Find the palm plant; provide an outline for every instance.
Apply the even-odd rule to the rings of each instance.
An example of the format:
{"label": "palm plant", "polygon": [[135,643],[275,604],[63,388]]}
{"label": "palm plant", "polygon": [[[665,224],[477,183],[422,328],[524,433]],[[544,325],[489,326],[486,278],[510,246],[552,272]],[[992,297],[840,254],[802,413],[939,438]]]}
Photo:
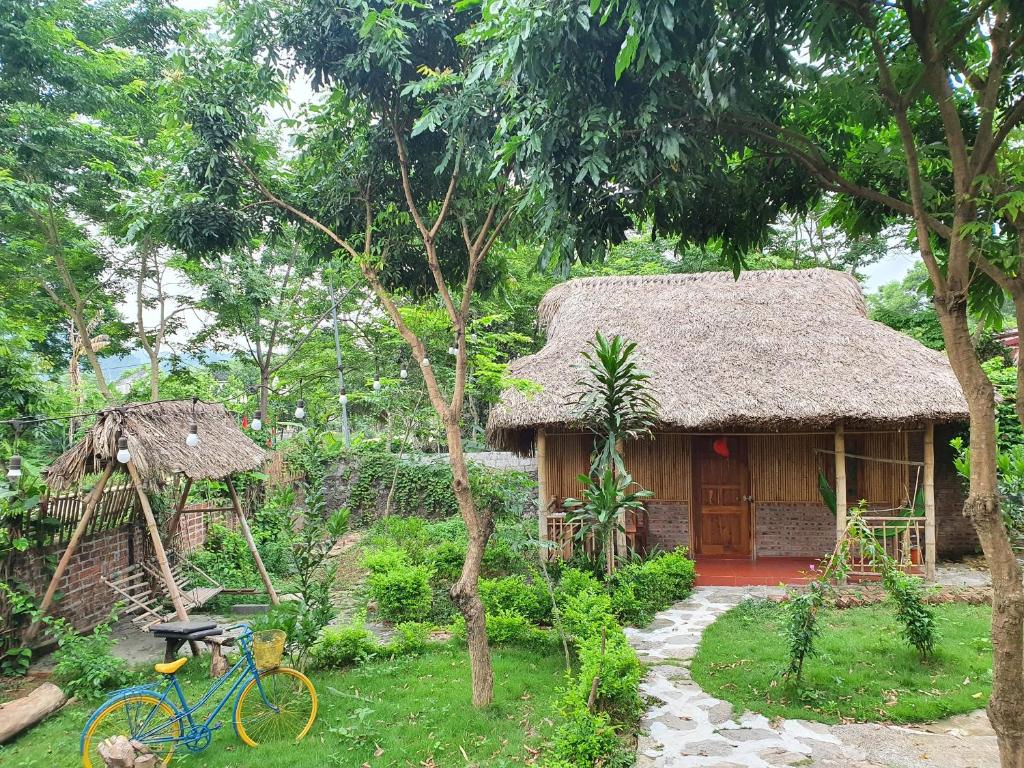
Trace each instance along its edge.
{"label": "palm plant", "polygon": [[626,513],[640,510],[643,506],[642,499],[652,496],[650,490],[630,490],[636,484],[627,472],[615,473],[613,466],[607,465],[599,477],[581,475],[577,478],[584,486],[583,499],[566,499],[565,505],[572,513],[570,518],[577,526],[575,538],[582,542],[592,535],[605,565],[606,573],[610,576],[614,569],[614,541],[616,534],[624,531],[623,521]]}
{"label": "palm plant", "polygon": [[576,392],[571,399],[577,410],[577,418],[595,434],[595,454],[593,466],[598,474],[603,467],[613,465],[619,473],[624,471],[618,448],[624,440],[648,436],[656,420],[657,402],[649,388],[649,375],[638,368],[634,360],[636,344],[615,336],[608,340],[598,332],[590,345],[590,350],[583,353],[586,363],[584,374],[576,383]]}
{"label": "palm plant", "polygon": [[572,401],[577,409],[577,418],[596,436],[590,473],[579,478],[585,489],[582,500],[568,499],[564,505],[573,513],[570,520],[578,525],[577,538],[584,539],[592,535],[602,551],[609,576],[614,568],[614,537],[623,529],[624,513],[642,508],[642,499],[652,495],[644,490],[629,490],[635,485],[624,464],[620,449],[626,440],[649,436],[657,418],[657,402],[650,390],[649,375],[639,369],[634,359],[636,344],[615,336],[608,340],[598,332],[584,354],[586,363],[583,375],[577,382]]}

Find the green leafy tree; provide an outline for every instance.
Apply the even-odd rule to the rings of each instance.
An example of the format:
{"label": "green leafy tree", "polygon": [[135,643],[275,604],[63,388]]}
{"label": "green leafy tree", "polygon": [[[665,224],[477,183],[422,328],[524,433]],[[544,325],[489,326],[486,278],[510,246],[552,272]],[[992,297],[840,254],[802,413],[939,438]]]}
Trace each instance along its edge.
{"label": "green leafy tree", "polygon": [[117,189],[131,178],[140,135],[146,132],[142,118],[163,48],[173,40],[184,15],[171,6],[155,2],[55,0],[31,3],[5,1],[0,8],[5,21],[0,27],[0,219],[0,265],[6,276],[0,295],[17,298],[21,308],[43,318],[52,316],[54,307],[71,322],[73,339],[78,341],[104,399],[113,398],[98,360],[98,336],[124,330],[114,325],[117,284],[110,280],[102,242],[97,237],[97,230],[108,220]]}
{"label": "green leafy tree", "polygon": [[[480,15],[473,5],[460,12],[445,4],[322,2],[318,0],[248,1],[232,3],[222,22],[235,43],[226,50],[213,39],[196,42],[169,78],[178,92],[178,118],[191,126],[192,182],[203,199],[182,204],[174,214],[179,243],[198,258],[226,251],[257,226],[272,227],[275,216],[303,224],[312,249],[356,266],[365,285],[405,342],[422,376],[428,398],[444,428],[453,475],[453,488],[470,537],[464,567],[450,594],[466,618],[474,705],[485,706],[493,699],[493,679],[483,608],[477,588],[484,548],[492,527],[491,512],[474,502],[460,428],[468,380],[473,295],[488,279],[487,257],[521,206],[511,164],[496,162],[491,143],[498,117],[499,90],[497,81],[472,76],[473,51],[463,33]],[[293,126],[295,153],[280,153],[260,122],[265,104],[281,101],[286,60],[305,70],[323,97]],[[430,295],[444,310],[454,362],[454,379],[447,387],[433,374],[432,357],[408,320],[401,294]]]}
{"label": "green leafy tree", "polygon": [[545,223],[560,233],[551,242],[586,255],[624,232],[629,213],[650,215],[657,229],[699,243],[719,240],[734,270],[740,270],[750,249],[763,243],[779,213],[801,214],[820,201],[829,199],[829,218],[854,235],[895,225],[911,229],[925,267],[950,363],[965,393],[970,412],[972,457],[965,513],[976,529],[993,576],[994,683],[988,709],[1005,767],[1024,763],[1024,639],[1024,584],[999,511],[994,390],[974,349],[968,310],[996,322],[1005,292],[1013,298],[1019,325],[1024,326],[1024,155],[1021,150],[1024,9],[1018,3],[981,0],[887,3],[858,0],[680,4],[677,0],[605,2],[519,0],[492,4],[480,39],[501,39],[485,59],[510,82],[507,153],[530,167]]}
{"label": "green leafy tree", "polygon": [[929,348],[940,350],[944,349],[944,341],[937,313],[929,301],[925,288],[930,284],[923,264],[917,263],[903,279],[885,284],[866,298],[871,318],[914,338]]}

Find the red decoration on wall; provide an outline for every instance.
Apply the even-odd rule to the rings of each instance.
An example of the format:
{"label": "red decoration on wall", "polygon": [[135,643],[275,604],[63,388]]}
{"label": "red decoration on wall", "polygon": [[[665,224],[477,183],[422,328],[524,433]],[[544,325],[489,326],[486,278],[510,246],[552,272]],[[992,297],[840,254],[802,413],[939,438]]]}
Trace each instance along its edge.
{"label": "red decoration on wall", "polygon": [[714,440],[712,446],[715,453],[720,456],[727,459],[730,457],[730,453],[727,438],[723,436]]}

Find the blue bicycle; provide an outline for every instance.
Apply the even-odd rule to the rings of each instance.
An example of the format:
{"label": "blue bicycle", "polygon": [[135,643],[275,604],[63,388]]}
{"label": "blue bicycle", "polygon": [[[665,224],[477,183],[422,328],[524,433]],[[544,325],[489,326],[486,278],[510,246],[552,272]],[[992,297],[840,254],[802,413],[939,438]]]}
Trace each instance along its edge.
{"label": "blue bicycle", "polygon": [[[255,633],[244,623],[229,627],[224,631],[243,630],[236,640],[242,652],[238,661],[223,675],[215,681],[195,704],[189,705],[175,673],[187,663],[187,657],[155,665],[156,672],[164,676],[161,681],[116,691],[88,720],[81,737],[81,755],[84,768],[102,768],[105,764],[98,750],[106,739],[120,735],[142,744],[156,756],[158,765],[168,765],[177,746],[182,745],[191,753],[201,752],[211,743],[214,732],[223,726],[215,719],[234,697],[232,722],[238,737],[252,748],[271,741],[288,739],[297,742],[307,735],[319,709],[316,692],[310,680],[297,670],[278,666],[284,649],[285,634],[276,630]],[[206,719],[196,719],[196,713],[216,696],[219,690],[224,693]],[[196,633],[182,631],[177,634],[167,629],[161,636],[169,639],[196,640]],[[206,635],[223,632],[216,627]]]}

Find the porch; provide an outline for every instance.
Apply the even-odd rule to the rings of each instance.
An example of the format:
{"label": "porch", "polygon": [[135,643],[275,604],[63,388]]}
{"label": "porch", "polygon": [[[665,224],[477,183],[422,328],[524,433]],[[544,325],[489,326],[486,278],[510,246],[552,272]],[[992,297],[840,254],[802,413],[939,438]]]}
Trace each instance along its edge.
{"label": "porch", "polygon": [[[908,570],[933,578],[936,553],[935,498],[935,440],[933,423],[925,423],[888,430],[845,430],[841,424],[828,433],[721,433],[717,435],[659,432],[650,440],[629,442],[624,448],[626,466],[638,484],[652,493],[643,510],[622,520],[624,532],[615,543],[619,553],[686,546],[696,559],[705,584],[741,586],[804,582],[810,564],[829,556],[848,526],[848,510],[863,500],[868,504],[861,518],[894,559]],[[592,550],[592,542],[578,540],[579,529],[565,511],[564,498],[582,496],[578,478],[588,470],[592,438],[582,433],[539,433],[537,437],[541,499],[540,536],[550,542],[549,555],[567,560],[579,545]],[[876,568],[853,545],[849,565],[851,578],[872,577]]]}

